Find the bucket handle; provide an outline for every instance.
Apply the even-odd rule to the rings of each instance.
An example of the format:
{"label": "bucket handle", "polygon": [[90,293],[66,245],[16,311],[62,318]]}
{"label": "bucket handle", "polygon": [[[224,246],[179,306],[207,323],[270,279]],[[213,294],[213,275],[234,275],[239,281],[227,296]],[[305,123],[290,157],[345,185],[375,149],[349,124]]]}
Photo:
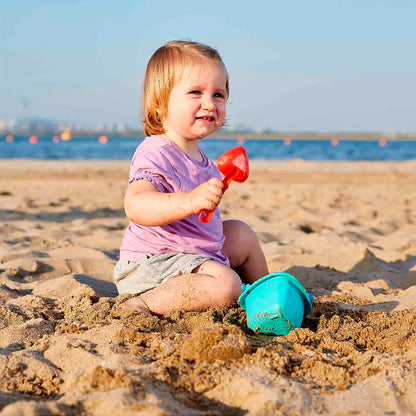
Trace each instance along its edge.
{"label": "bucket handle", "polygon": [[243,283],[241,288],[242,292],[244,292],[250,288],[251,284],[247,284]]}

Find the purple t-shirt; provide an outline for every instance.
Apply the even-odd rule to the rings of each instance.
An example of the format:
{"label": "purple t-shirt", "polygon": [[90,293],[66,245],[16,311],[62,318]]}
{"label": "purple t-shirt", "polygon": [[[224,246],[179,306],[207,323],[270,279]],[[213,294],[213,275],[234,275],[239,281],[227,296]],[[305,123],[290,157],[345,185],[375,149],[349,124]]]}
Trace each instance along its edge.
{"label": "purple t-shirt", "polygon": [[[136,224],[130,221],[125,233],[120,251],[120,259],[125,260],[135,261],[147,254],[176,253],[180,252],[206,255],[225,265],[229,266],[229,261],[222,249],[225,240],[222,221],[218,207],[207,225],[199,221],[198,214],[194,214],[184,219],[166,225],[149,227]],[[159,191],[168,193],[179,192],[187,192],[213,177],[221,178],[220,172],[213,162],[199,149],[203,160],[200,162],[190,157],[167,139],[159,136],[149,136],[141,143],[136,150],[131,163],[129,178],[129,183],[136,180],[145,179],[154,184]]]}

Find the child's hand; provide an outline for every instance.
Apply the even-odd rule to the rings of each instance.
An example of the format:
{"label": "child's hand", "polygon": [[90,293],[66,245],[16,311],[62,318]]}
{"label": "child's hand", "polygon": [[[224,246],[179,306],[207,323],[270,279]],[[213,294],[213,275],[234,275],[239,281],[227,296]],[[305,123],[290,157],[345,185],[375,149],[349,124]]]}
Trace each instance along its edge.
{"label": "child's hand", "polygon": [[224,184],[220,179],[216,178],[212,178],[205,182],[195,188],[187,194],[188,198],[189,198],[190,210],[192,214],[196,214],[205,209],[211,211],[215,210],[219,203],[223,194],[223,190]]}

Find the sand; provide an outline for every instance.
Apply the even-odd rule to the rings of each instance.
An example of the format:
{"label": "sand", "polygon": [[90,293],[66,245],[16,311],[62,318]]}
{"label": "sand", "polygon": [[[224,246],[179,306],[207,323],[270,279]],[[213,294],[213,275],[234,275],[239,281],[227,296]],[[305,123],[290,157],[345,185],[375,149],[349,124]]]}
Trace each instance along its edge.
{"label": "sand", "polygon": [[299,160],[283,162],[252,162],[249,180],[243,184],[232,184],[220,204],[224,219],[239,218],[250,224],[259,235],[271,272],[284,271],[291,273],[314,295],[313,311],[304,321],[302,327],[283,337],[253,334],[247,327],[245,311],[238,307],[195,312],[175,312],[163,318],[143,316],[116,309],[126,296],[118,296],[112,281],[112,273],[126,222],[122,205],[129,165],[128,161],[51,162],[1,160],[0,165],[0,415],[382,415],[416,415],[416,162],[307,162]]}

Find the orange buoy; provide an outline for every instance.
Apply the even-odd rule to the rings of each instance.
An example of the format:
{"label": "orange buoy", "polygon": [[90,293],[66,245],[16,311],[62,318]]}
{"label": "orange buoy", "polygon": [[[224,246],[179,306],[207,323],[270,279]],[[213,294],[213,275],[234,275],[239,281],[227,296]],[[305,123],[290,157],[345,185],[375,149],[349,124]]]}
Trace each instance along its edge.
{"label": "orange buoy", "polygon": [[38,143],[38,137],[34,135],[33,135],[29,137],[29,143],[34,144]]}
{"label": "orange buoy", "polygon": [[11,135],[7,135],[6,137],[6,141],[9,143],[12,143],[14,139],[15,138]]}
{"label": "orange buoy", "polygon": [[285,138],[284,141],[284,145],[289,146],[287,145],[291,145],[292,141],[290,138]]}
{"label": "orange buoy", "polygon": [[239,145],[243,145],[245,142],[244,138],[240,137],[238,138],[237,139],[237,144]]}
{"label": "orange buoy", "polygon": [[72,137],[71,132],[67,131],[66,131],[62,133],[61,134],[61,140],[66,141],[72,140],[71,139]]}
{"label": "orange buoy", "polygon": [[60,140],[59,136],[53,136],[52,141],[54,143],[58,143]]}
{"label": "orange buoy", "polygon": [[104,144],[108,142],[108,137],[104,135],[103,135],[99,137],[99,142],[102,144]]}
{"label": "orange buoy", "polygon": [[385,139],[380,139],[379,142],[379,146],[383,147],[386,146],[387,142]]}
{"label": "orange buoy", "polygon": [[337,139],[331,139],[331,145],[334,146],[338,146],[339,142],[339,140]]}

